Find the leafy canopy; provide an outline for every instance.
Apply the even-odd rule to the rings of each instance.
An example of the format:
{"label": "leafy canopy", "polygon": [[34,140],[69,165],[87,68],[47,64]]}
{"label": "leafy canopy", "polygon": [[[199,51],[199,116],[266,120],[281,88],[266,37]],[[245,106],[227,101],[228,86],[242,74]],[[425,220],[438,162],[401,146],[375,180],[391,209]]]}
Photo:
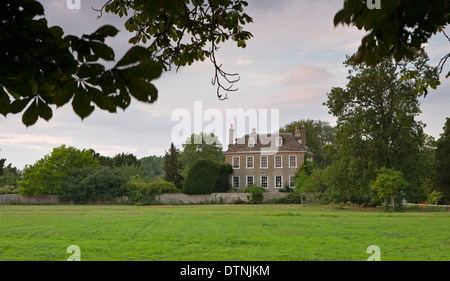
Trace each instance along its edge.
{"label": "leafy canopy", "polygon": [[[217,44],[230,39],[236,41],[239,47],[245,47],[245,41],[251,37],[250,33],[243,30],[242,25],[252,21],[242,10],[248,4],[244,1],[235,0],[187,1],[125,1],[121,0],[107,1],[104,8],[108,11],[123,16],[129,9],[133,14],[125,25],[128,30],[137,34],[129,41],[134,44],[141,42],[145,44],[151,37],[153,41],[149,47],[134,46],[109,70],[100,61],[108,62],[116,60],[113,49],[105,43],[106,37],[115,37],[119,30],[111,25],[104,25],[94,32],[83,36],[65,35],[61,27],[57,26],[49,27],[44,12],[43,6],[36,0],[5,0],[0,2],[0,58],[2,65],[0,72],[0,114],[5,115],[22,113],[22,122],[27,126],[34,125],[40,117],[48,122],[53,116],[54,107],[60,107],[70,102],[75,113],[84,120],[97,108],[113,113],[119,108],[124,110],[130,105],[132,97],[144,103],[155,103],[159,93],[152,82],[173,64],[177,66],[187,65],[210,56],[216,67],[216,82],[221,85],[217,78],[221,75],[227,79],[227,75],[215,61],[214,53],[217,49]],[[209,50],[206,46],[206,42],[212,42]],[[223,87],[226,91],[231,88]]]}

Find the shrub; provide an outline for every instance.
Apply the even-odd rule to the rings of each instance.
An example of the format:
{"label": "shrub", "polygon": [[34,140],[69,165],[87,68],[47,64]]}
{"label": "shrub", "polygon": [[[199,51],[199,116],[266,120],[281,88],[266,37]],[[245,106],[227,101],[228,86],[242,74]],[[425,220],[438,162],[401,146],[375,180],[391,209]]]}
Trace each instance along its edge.
{"label": "shrub", "polygon": [[7,184],[2,187],[0,187],[0,194],[18,194],[19,192],[19,188],[14,186],[15,185],[9,185]]}
{"label": "shrub", "polygon": [[230,185],[229,180],[229,176],[232,172],[232,167],[228,164],[223,163],[219,162],[209,159],[199,159],[193,163],[187,173],[187,175],[183,185],[183,193],[188,194],[209,194],[215,192],[224,192],[228,191]]}
{"label": "shrub", "polygon": [[263,200],[264,196],[264,194],[266,191],[265,189],[259,186],[255,185],[250,185],[243,191],[250,193],[251,195],[249,202],[250,203],[257,204],[261,204]]}
{"label": "shrub", "polygon": [[63,201],[72,201],[75,203],[85,203],[90,200],[95,200],[99,197],[108,200],[110,200],[116,197],[127,195],[127,190],[125,185],[126,179],[122,176],[114,172],[112,168],[99,166],[95,168],[84,168],[71,170],[61,183],[61,194],[60,199]]}
{"label": "shrub", "polygon": [[136,177],[132,177],[130,181],[126,183],[126,187],[128,192],[129,200],[129,204],[152,204],[154,201],[156,195],[160,195],[166,193],[179,193],[180,191],[173,183],[165,181],[160,181],[148,182],[138,176]]}

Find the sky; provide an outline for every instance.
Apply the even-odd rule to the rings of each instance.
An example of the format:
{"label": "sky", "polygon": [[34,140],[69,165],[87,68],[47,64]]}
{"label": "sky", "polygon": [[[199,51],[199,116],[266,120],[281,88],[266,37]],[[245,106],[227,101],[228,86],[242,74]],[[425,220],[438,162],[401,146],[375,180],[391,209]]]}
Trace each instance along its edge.
{"label": "sky", "polygon": [[[228,131],[232,114],[242,112],[256,115],[258,121],[240,126],[235,124],[235,138],[250,132],[251,128],[256,128],[259,133],[269,132],[299,119],[310,119],[327,121],[334,126],[336,118],[329,114],[324,104],[332,87],[345,87],[348,69],[342,64],[346,57],[356,52],[364,33],[354,27],[340,26],[335,28],[333,24],[334,15],[342,8],[343,0],[248,0],[249,5],[245,11],[253,18],[253,22],[244,28],[254,35],[248,42],[246,48],[238,48],[234,42],[228,42],[221,45],[216,57],[224,70],[230,73],[239,73],[240,81],[234,86],[239,90],[228,93],[228,99],[222,101],[217,98],[216,87],[211,82],[214,75],[214,67],[208,60],[174,71],[164,73],[154,83],[158,90],[158,100],[152,104],[145,104],[134,100],[126,110],[113,114],[97,109],[83,121],[74,112],[70,103],[53,111],[53,118],[48,121],[41,119],[34,125],[27,128],[21,121],[22,113],[15,115],[0,116],[0,157],[20,169],[32,164],[62,144],[80,149],[93,149],[103,155],[113,156],[119,153],[131,153],[140,158],[152,155],[162,156],[173,141],[180,148],[184,136],[201,131],[216,133],[225,148],[228,143]],[[123,26],[127,18],[104,13],[100,20],[92,7],[100,8],[106,0],[79,0],[80,9],[69,9],[66,0],[42,0],[49,26],[60,25],[66,34],[82,35],[91,33],[101,26],[107,24],[115,25],[120,31],[116,37],[107,39],[107,44],[114,49],[117,62],[131,46],[127,40],[133,36]],[[438,139],[450,110],[450,79],[443,77],[437,90],[432,90],[426,98],[420,97],[422,113],[416,119],[426,123],[425,132]],[[448,51],[448,41],[441,33],[431,38],[426,47],[432,65],[436,65]]]}

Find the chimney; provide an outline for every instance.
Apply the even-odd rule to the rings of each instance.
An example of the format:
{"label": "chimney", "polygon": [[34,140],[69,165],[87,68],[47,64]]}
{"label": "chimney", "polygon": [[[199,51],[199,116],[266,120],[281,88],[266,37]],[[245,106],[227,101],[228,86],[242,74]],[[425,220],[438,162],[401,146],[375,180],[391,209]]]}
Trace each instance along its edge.
{"label": "chimney", "polygon": [[302,122],[301,137],[302,144],[306,145],[306,128],[304,124],[304,122]]}
{"label": "chimney", "polygon": [[300,129],[297,125],[295,128],[294,138],[295,137],[296,139],[300,139],[301,138],[301,134]]}
{"label": "chimney", "polygon": [[233,124],[230,124],[229,135],[229,146],[234,144],[234,133]]}

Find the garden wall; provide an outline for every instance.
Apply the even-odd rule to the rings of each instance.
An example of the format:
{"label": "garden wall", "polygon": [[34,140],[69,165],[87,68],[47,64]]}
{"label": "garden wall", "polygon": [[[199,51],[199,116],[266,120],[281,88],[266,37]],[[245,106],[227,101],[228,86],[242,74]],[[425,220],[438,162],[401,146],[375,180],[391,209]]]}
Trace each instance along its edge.
{"label": "garden wall", "polygon": [[[189,195],[181,193],[174,193],[172,194],[164,194],[160,195],[155,198],[157,200],[162,204],[188,204],[211,203],[223,203],[246,202],[251,198],[249,193],[217,193],[207,194]],[[68,204],[59,200],[59,195],[36,195],[28,196],[16,194],[2,194],[0,197],[0,205],[21,204],[40,204],[44,205],[55,204]],[[127,198],[123,197],[116,200],[108,201],[104,201],[98,200],[94,202],[90,202],[87,204],[118,204],[127,202]],[[273,192],[264,193],[264,201],[271,199],[284,197],[288,195],[288,193]]]}

